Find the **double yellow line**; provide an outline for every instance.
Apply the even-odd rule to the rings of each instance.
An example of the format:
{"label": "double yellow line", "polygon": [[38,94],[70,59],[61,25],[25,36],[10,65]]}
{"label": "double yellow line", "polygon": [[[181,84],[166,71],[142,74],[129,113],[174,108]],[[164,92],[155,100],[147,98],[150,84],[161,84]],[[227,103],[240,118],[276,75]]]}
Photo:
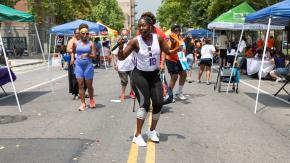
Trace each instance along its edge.
{"label": "double yellow line", "polygon": [[[149,140],[147,142],[147,147],[146,158],[145,162],[148,163],[155,163],[155,143]],[[135,143],[131,143],[131,146],[128,158],[127,163],[137,163],[138,159],[138,148],[139,148]],[[152,120],[152,112],[149,112],[149,121],[148,119],[149,126],[151,126]]]}

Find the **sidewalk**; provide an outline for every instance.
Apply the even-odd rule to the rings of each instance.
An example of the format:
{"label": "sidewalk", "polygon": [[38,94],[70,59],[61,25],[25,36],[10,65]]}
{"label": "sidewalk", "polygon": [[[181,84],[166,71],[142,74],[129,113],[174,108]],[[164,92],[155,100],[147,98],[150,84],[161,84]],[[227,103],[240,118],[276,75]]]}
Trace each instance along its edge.
{"label": "sidewalk", "polygon": [[45,62],[41,59],[12,59],[8,60],[11,61],[11,66],[9,67],[19,67],[21,66],[30,65],[42,63]]}

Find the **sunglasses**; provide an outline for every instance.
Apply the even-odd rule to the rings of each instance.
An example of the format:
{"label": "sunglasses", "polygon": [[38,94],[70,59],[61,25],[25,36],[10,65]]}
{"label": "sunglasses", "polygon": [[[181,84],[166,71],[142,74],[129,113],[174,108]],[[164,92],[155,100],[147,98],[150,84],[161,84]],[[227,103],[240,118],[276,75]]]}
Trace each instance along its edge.
{"label": "sunglasses", "polygon": [[83,35],[89,35],[89,33],[80,33]]}
{"label": "sunglasses", "polygon": [[150,57],[152,57],[152,51],[151,46],[148,46],[148,52]]}

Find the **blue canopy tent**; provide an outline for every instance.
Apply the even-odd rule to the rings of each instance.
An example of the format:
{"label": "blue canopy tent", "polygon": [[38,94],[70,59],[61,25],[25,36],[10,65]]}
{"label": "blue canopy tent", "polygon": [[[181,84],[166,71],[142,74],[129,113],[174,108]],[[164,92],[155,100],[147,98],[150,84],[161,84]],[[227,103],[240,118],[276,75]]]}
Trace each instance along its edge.
{"label": "blue canopy tent", "polygon": [[101,31],[105,31],[108,29],[105,26],[98,23],[88,21],[84,20],[76,20],[71,22],[70,22],[60,25],[54,27],[50,29],[50,33],[57,34],[68,35],[72,35],[74,34],[74,30],[79,27],[80,24],[87,24],[89,26],[89,30],[94,32],[99,33]]}
{"label": "blue canopy tent", "polygon": [[[76,20],[71,22],[70,22],[60,25],[53,27],[50,30],[49,50],[49,56],[48,56],[50,59],[50,53],[51,39],[51,35],[53,34],[58,35],[71,36],[74,34],[74,30],[78,28],[80,24],[87,24],[90,32],[99,33],[102,31],[107,31],[107,28],[103,25],[99,23],[87,21],[85,20]],[[55,44],[56,46],[56,37],[55,39]],[[54,47],[54,54],[55,52],[55,46]]]}
{"label": "blue canopy tent", "polygon": [[270,18],[272,19],[271,22],[271,24],[276,25],[282,26],[280,25],[287,26],[288,26],[290,18],[290,0],[286,0],[281,2],[280,2],[273,5],[260,10],[254,13],[248,15],[245,20],[248,23],[255,23],[268,24]]}
{"label": "blue canopy tent", "polygon": [[212,37],[213,33],[213,32],[210,31],[205,29],[196,29],[188,31],[184,34],[188,35],[186,34],[190,34],[194,37]]}
{"label": "blue canopy tent", "polygon": [[[268,40],[270,28],[271,24],[278,25],[287,26],[289,25],[290,17],[290,0],[286,0],[281,2],[280,2],[273,5],[260,10],[247,16],[245,22],[250,23],[259,23],[268,24],[268,27],[265,40]],[[257,106],[259,95],[261,79],[261,75],[259,75],[259,80],[257,93],[255,107],[255,114],[257,111]],[[268,41],[265,41],[263,54],[262,61],[262,62],[259,73],[261,73],[262,68],[263,68],[265,52],[266,52],[266,42]]]}

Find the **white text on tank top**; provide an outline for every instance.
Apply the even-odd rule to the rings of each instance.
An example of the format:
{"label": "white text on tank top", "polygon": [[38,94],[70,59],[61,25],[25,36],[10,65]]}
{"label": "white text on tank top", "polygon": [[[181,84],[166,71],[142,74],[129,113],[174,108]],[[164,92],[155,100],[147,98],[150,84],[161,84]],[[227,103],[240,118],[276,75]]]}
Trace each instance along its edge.
{"label": "white text on tank top", "polygon": [[159,68],[160,62],[160,48],[158,39],[156,34],[153,34],[153,38],[152,45],[150,46],[147,45],[143,40],[140,34],[137,38],[139,45],[139,51],[135,56],[137,61],[136,66],[137,64],[137,69],[144,71],[153,71]]}

